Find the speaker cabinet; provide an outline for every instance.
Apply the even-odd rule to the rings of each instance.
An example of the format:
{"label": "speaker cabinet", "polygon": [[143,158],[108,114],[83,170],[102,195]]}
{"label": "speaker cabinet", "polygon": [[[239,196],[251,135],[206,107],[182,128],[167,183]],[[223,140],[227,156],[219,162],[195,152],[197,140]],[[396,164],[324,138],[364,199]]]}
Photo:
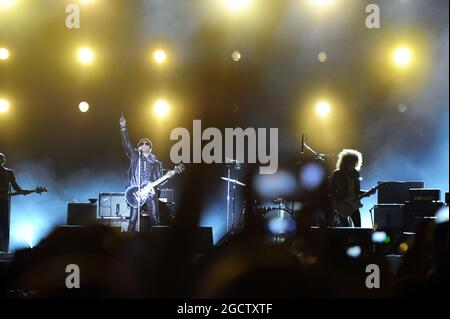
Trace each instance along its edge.
{"label": "speaker cabinet", "polygon": [[405,205],[401,204],[385,204],[381,205],[376,205],[374,209],[374,224],[379,227],[384,228],[396,228],[400,229],[403,228],[404,210]]}
{"label": "speaker cabinet", "polygon": [[96,224],[96,220],[97,208],[96,204],[88,203],[68,203],[67,214],[67,225],[83,225],[87,226]]}
{"label": "speaker cabinet", "polygon": [[112,192],[108,193],[100,193],[98,201],[99,202],[98,217],[99,219],[104,218],[130,218],[130,209],[126,202],[125,197],[123,192]]}

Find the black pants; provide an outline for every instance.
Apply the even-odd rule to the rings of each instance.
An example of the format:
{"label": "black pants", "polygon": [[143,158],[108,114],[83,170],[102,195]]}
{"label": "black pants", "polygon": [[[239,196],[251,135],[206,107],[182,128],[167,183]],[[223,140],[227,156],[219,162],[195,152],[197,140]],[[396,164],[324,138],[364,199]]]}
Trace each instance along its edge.
{"label": "black pants", "polygon": [[[157,200],[156,196],[149,196],[144,204],[141,208],[141,226],[142,224],[142,215],[145,214],[145,218],[149,218],[151,226],[155,226],[159,224],[159,218]],[[131,208],[130,221],[128,228],[128,231],[137,231],[138,212],[138,208]]]}
{"label": "black pants", "polygon": [[361,215],[359,210],[356,210],[351,216],[352,222],[353,220],[354,227],[361,227]]}
{"label": "black pants", "polygon": [[343,217],[339,215],[336,212],[335,217],[335,226],[338,227],[361,227],[361,217],[360,212],[361,211],[357,210],[349,217]]}
{"label": "black pants", "polygon": [[1,199],[0,200],[0,251],[8,252],[9,250],[10,225],[9,200]]}

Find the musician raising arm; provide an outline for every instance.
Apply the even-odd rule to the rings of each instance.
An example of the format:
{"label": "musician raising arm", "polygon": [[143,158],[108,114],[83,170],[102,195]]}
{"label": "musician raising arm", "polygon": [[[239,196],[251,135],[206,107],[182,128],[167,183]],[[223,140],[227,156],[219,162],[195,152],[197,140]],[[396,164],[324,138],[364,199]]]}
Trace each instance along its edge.
{"label": "musician raising arm", "polygon": [[[147,138],[142,138],[138,143],[137,149],[133,148],[128,135],[126,124],[126,119],[122,113],[120,120],[119,120],[122,144],[126,154],[130,161],[130,164],[128,172],[128,182],[127,187],[132,186],[137,186],[141,185],[145,182],[152,182],[162,177],[163,173],[162,163],[157,160],[156,156],[152,154],[152,142]],[[149,214],[152,226],[159,225],[158,201],[157,194],[149,194],[142,208],[145,211]],[[138,209],[131,207],[131,216],[128,231],[137,231]],[[139,170],[139,162],[140,164],[140,173]]]}

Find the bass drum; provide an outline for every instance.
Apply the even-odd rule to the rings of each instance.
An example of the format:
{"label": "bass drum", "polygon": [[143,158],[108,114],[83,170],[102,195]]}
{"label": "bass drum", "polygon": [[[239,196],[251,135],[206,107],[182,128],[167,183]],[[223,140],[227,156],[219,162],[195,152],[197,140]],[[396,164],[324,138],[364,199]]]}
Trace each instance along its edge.
{"label": "bass drum", "polygon": [[264,217],[266,228],[270,236],[271,236],[277,241],[282,238],[290,237],[295,235],[297,227],[295,218],[293,216],[288,210],[281,208],[269,208],[271,207],[265,209]]}

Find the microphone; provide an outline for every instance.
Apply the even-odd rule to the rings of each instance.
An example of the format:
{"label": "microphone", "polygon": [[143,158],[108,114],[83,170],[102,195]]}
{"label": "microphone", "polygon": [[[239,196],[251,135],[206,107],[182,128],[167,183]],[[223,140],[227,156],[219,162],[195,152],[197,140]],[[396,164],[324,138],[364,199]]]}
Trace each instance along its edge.
{"label": "microphone", "polygon": [[305,134],[303,130],[301,138],[301,154],[304,154],[304,150],[305,138]]}
{"label": "microphone", "polygon": [[242,164],[237,160],[226,158],[227,161],[231,163],[240,164]]}

